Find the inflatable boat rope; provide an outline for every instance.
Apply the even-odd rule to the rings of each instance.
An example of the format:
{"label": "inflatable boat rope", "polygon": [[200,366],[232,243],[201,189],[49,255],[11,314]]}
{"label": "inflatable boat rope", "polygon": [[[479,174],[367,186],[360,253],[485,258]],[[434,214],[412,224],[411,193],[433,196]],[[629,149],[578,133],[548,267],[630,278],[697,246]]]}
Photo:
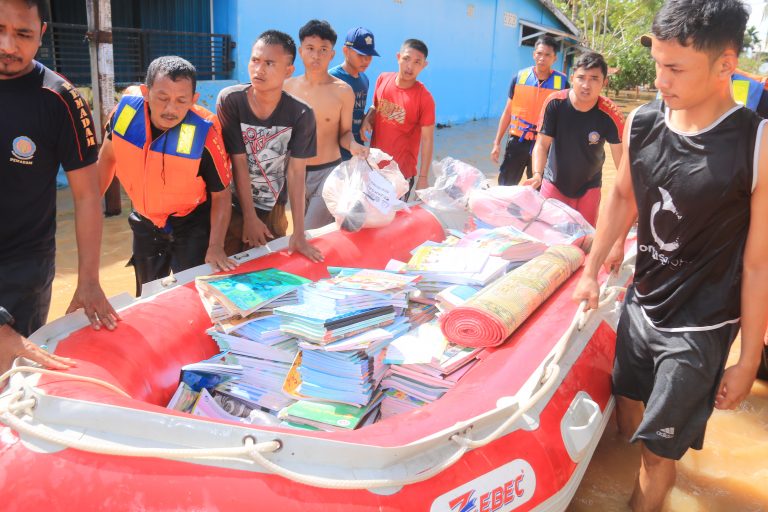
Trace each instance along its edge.
{"label": "inflatable boat rope", "polygon": [[[274,440],[257,443],[253,436],[245,436],[242,446],[223,448],[200,448],[182,449],[137,447],[69,438],[44,425],[32,425],[21,413],[32,419],[37,400],[33,397],[24,399],[25,395],[33,393],[33,388],[24,383],[27,392],[20,390],[10,395],[5,410],[0,410],[0,421],[18,432],[56,444],[88,452],[110,455],[134,457],[155,457],[171,459],[218,459],[234,457],[254,462],[273,473],[305,485],[333,489],[366,489],[403,486],[426,480],[440,473],[458,461],[468,450],[481,447],[497,439],[551,390],[560,372],[559,362],[575,332],[582,330],[591,315],[610,306],[626,288],[610,285],[611,278],[602,287],[598,309],[584,311],[584,301],[580,306],[569,327],[554,347],[554,355],[542,370],[538,390],[495,430],[482,439],[475,439],[456,433],[449,439],[458,445],[458,449],[444,461],[409,479],[340,479],[319,477],[289,470],[270,461],[263,454],[278,451],[282,446],[282,441]],[[18,366],[0,376],[0,389],[5,381],[16,373],[32,373],[60,375],[67,378],[101,385],[124,396],[129,395],[110,383],[93,378],[27,366]]]}

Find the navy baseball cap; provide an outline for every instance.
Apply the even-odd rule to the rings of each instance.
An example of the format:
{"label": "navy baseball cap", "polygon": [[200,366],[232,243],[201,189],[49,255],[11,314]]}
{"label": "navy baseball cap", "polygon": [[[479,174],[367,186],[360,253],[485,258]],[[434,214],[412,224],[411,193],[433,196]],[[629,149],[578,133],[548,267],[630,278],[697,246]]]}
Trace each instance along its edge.
{"label": "navy baseball cap", "polygon": [[358,53],[367,56],[379,56],[374,47],[374,36],[369,30],[363,27],[357,27],[348,32],[344,46],[348,47],[354,50]]}

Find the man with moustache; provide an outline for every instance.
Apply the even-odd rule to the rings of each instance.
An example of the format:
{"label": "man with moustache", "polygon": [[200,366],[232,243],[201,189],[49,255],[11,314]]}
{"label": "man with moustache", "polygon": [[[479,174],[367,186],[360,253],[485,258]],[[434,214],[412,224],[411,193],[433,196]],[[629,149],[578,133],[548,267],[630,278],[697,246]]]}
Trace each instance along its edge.
{"label": "man with moustache", "polygon": [[78,252],[78,283],[67,313],[82,307],[95,330],[103,326],[113,330],[119,318],[102,291],[99,281],[99,264],[102,224],[101,201],[96,165],[97,145],[90,109],[73,85],[34,59],[47,26],[44,20],[45,2],[30,0],[0,0],[0,108],[5,119],[0,125],[0,279],[0,374],[8,369],[15,357],[22,356],[54,368],[67,368],[72,362],[45,352],[25,338],[45,323],[48,315],[55,272],[56,176],[60,164],[66,170],[74,202]]}
{"label": "man with moustache", "polygon": [[[360,144],[364,143],[360,135],[361,124],[364,117],[369,87],[369,80],[365,72],[371,63],[373,56],[379,56],[375,49],[374,35],[367,29],[363,27],[357,27],[348,32],[343,49],[344,59],[343,63],[329,70],[329,74],[346,82],[352,89],[355,95],[355,100],[353,112],[353,122],[352,133],[356,142]],[[341,148],[342,160],[349,160],[352,156],[346,148]]]}
{"label": "man with moustache", "polygon": [[227,258],[224,249],[224,239],[230,216],[231,202],[229,162],[221,138],[218,120],[214,114],[195,104],[199,95],[196,91],[196,70],[192,64],[178,56],[163,56],[152,61],[148,67],[146,80],[134,94],[124,94],[110,119],[99,159],[102,191],[106,191],[116,174],[133,204],[134,210],[128,218],[133,234],[133,254],[131,260],[136,275],[136,295],[140,295],[143,284],[207,262],[215,270],[232,270],[236,262]]}
{"label": "man with moustache", "polygon": [[285,91],[306,102],[314,112],[316,121],[317,145],[317,155],[307,160],[306,175],[305,228],[310,229],[321,227],[333,222],[333,218],[326,206],[321,192],[327,176],[342,162],[340,148],[347,149],[352,155],[367,155],[367,149],[353,140],[352,133],[352,124],[355,95],[351,87],[343,81],[329,74],[328,67],[335,54],[333,49],[338,36],[328,22],[314,19],[306,23],[299,31],[300,44],[299,54],[305,67],[305,74],[285,81]]}
{"label": "man with moustache", "polygon": [[236,194],[226,245],[226,254],[233,254],[254,246],[264,245],[272,238],[286,235],[285,196],[286,180],[294,231],[289,240],[289,252],[297,251],[316,263],[323,260],[321,252],[307,241],[304,229],[305,175],[308,160],[316,155],[315,116],[311,107],[283,90],[284,81],[293,74],[296,49],[294,40],[287,34],[274,30],[268,30],[260,35],[252,47],[248,70],[251,80],[249,84],[231,86],[222,90],[217,101],[217,114],[222,124],[225,144],[232,161]]}

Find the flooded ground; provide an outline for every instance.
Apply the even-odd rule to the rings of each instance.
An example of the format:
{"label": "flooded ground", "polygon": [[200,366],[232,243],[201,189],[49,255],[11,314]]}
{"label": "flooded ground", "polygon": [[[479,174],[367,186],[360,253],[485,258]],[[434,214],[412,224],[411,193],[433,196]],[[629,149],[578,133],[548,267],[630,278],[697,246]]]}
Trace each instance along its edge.
{"label": "flooded ground", "polygon": [[[677,483],[666,506],[667,512],[747,512],[768,511],[768,386],[765,382],[757,382],[749,397],[737,411],[716,411],[710,421],[703,452],[688,452],[680,463]],[[628,445],[618,437],[612,422],[604,435],[568,512],[626,512],[639,461],[639,449]],[[494,118],[436,130],[435,159],[451,156],[476,166],[495,180],[496,166],[487,159],[498,122]],[[131,252],[131,235],[127,222],[129,203],[124,199],[122,216],[105,219],[101,271],[102,285],[108,296],[134,291],[133,269],[125,266]],[[74,291],[77,265],[72,204],[69,190],[62,190],[58,196],[57,270],[50,319],[63,315]],[[615,168],[608,152],[604,176],[604,196],[614,180]],[[620,104],[626,111],[636,102],[624,99]],[[736,346],[731,358],[739,356]]]}

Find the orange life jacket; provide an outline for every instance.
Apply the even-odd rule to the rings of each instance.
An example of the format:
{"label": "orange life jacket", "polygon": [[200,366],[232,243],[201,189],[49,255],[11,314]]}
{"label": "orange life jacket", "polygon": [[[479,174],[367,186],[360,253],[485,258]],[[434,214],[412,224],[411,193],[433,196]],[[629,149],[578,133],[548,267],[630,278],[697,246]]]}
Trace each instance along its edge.
{"label": "orange life jacket", "polygon": [[510,136],[516,137],[527,140],[535,139],[537,125],[541,112],[542,107],[547,97],[554,91],[566,89],[567,77],[563,74],[553,70],[550,76],[540,86],[533,67],[520,70],[518,74],[511,106]]}
{"label": "orange life jacket", "polygon": [[153,222],[159,228],[166,227],[168,215],[186,216],[206,200],[206,184],[198,174],[203,151],[207,148],[213,160],[222,182],[227,187],[231,181],[230,164],[220,136],[219,123],[215,115],[202,107],[196,105],[191,108],[181,123],[152,140],[149,111],[143,97],[128,93],[122,97],[112,117],[112,139],[116,160],[116,174],[131,200],[136,211]]}

